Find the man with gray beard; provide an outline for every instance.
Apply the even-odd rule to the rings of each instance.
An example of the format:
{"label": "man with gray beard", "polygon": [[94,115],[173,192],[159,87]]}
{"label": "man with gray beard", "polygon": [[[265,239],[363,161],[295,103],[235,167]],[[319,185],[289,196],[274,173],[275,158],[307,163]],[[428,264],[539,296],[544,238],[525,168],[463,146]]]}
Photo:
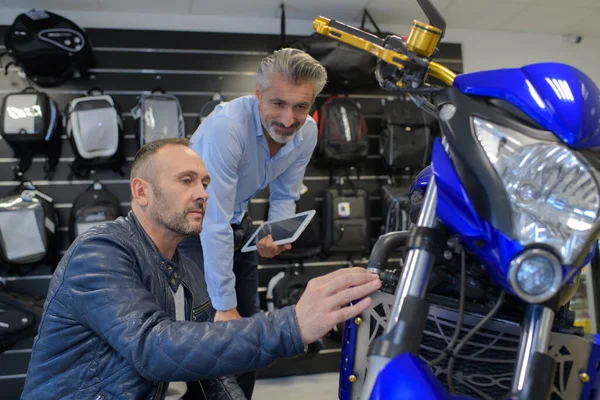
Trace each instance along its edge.
{"label": "man with gray beard", "polygon": [[[264,58],[258,67],[255,95],[241,97],[227,103],[220,104],[201,124],[191,139],[192,147],[203,159],[213,182],[208,190],[210,197],[220,199],[208,206],[201,238],[186,238],[179,246],[180,251],[198,264],[204,271],[210,296],[217,313],[214,320],[229,320],[251,316],[259,311],[257,257],[256,252],[242,253],[241,248],[251,233],[251,222],[247,214],[247,204],[261,190],[268,187],[270,191],[268,220],[285,219],[295,214],[295,201],[299,199],[305,171],[317,143],[317,125],[308,114],[316,97],[326,84],[327,77],[325,68],[308,54],[298,49],[284,48]],[[290,244],[276,246],[269,234],[257,243],[257,250],[261,257],[271,258],[291,248]],[[251,397],[255,380],[251,373],[237,379],[247,397]]]}

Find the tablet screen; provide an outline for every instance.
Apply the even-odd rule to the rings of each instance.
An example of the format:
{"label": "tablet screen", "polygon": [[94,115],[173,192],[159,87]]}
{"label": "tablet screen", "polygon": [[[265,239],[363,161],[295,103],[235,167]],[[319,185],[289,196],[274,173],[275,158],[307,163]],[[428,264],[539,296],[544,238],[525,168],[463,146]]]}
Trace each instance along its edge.
{"label": "tablet screen", "polygon": [[298,229],[308,217],[312,216],[305,214],[292,217],[292,218],[280,221],[268,222],[262,225],[250,245],[255,246],[262,239],[270,234],[274,242],[292,238]]}

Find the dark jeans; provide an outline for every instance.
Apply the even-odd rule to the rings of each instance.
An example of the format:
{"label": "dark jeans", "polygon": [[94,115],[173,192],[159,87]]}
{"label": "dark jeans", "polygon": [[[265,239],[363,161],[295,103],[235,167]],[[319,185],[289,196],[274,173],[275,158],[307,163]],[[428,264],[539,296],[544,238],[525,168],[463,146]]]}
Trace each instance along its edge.
{"label": "dark jeans", "polygon": [[[259,312],[258,283],[258,258],[256,252],[243,253],[237,250],[234,254],[234,262],[233,271],[236,278],[236,283],[235,287],[237,302],[237,309],[242,317],[249,317]],[[202,247],[198,237],[191,237],[185,239],[179,244],[178,248],[181,253],[195,262],[204,274],[204,265]],[[249,372],[237,376],[238,383],[248,399],[251,399],[255,382],[255,372]]]}

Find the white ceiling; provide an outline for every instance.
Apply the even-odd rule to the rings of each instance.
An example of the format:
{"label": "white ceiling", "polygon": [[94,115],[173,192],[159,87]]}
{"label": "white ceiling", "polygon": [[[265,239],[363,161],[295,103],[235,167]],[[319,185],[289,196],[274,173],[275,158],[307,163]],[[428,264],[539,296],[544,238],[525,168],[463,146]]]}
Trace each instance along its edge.
{"label": "white ceiling", "polygon": [[[572,33],[588,36],[600,36],[600,0],[432,0],[444,16],[450,29],[473,29],[562,34]],[[271,18],[279,16],[281,0],[0,0],[0,7],[25,9],[32,8],[42,8],[52,10],[125,12],[134,13],[241,17],[254,17]],[[363,9],[367,8],[379,25],[408,25],[416,18],[423,20],[424,16],[415,0],[285,0],[287,20],[312,20],[317,14],[349,22],[359,20]]]}

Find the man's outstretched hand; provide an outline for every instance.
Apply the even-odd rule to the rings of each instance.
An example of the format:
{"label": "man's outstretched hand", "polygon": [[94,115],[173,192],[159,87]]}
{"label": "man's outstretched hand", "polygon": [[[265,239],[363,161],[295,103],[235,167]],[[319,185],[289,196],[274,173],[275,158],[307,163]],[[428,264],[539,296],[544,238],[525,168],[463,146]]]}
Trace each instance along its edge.
{"label": "man's outstretched hand", "polygon": [[[301,337],[303,344],[310,344],[322,337],[336,325],[344,321],[355,317],[367,309],[371,303],[371,297],[366,297],[380,288],[381,282],[378,276],[369,272],[365,268],[355,267],[339,270],[311,280],[296,306],[296,313]],[[353,306],[347,305],[356,299],[363,299]]]}

